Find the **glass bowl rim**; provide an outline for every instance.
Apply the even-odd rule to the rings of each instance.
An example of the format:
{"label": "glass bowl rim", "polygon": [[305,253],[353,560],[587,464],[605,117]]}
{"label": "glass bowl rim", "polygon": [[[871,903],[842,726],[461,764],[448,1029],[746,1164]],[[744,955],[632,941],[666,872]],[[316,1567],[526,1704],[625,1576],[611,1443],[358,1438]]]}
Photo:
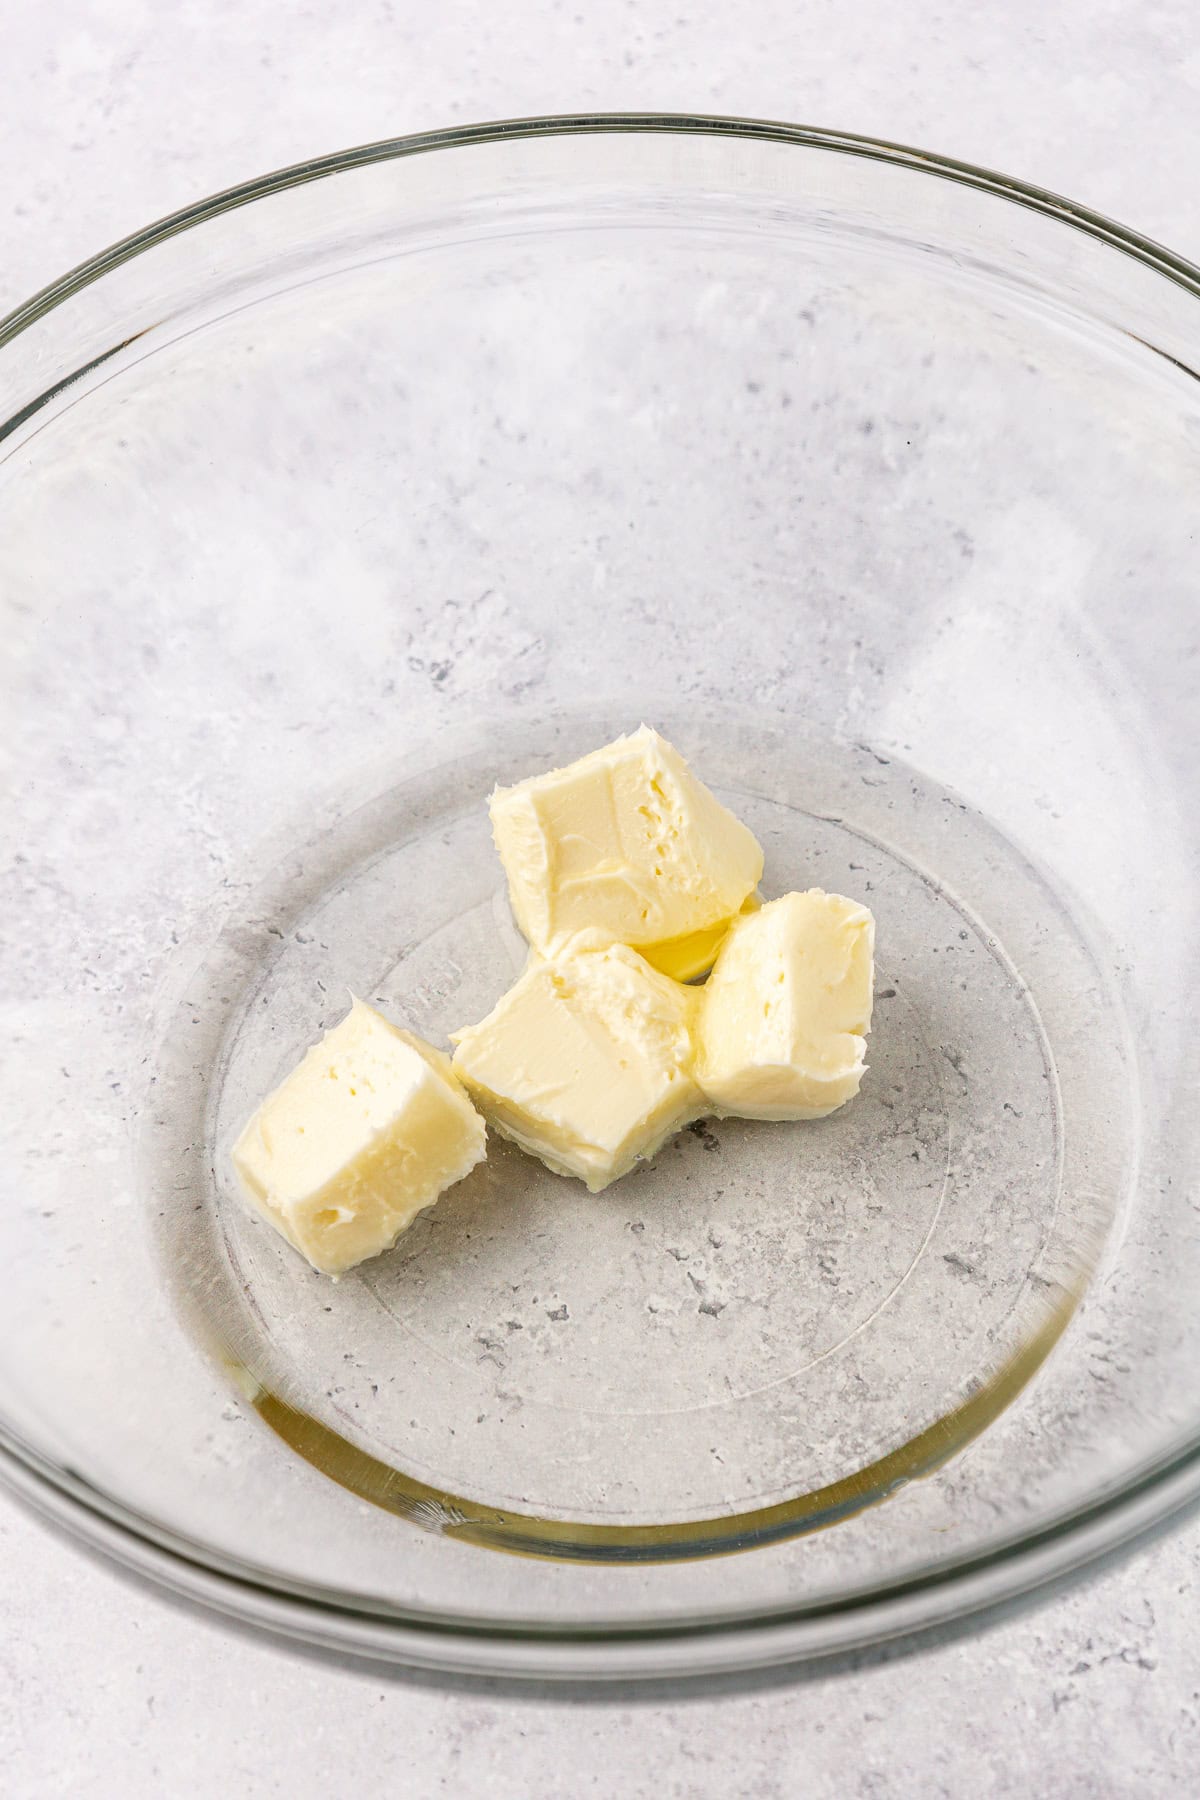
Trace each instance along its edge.
{"label": "glass bowl rim", "polygon": [[[534,1679],[677,1678],[809,1660],[941,1626],[1046,1588],[1141,1540],[1200,1500],[1200,1431],[1094,1499],[973,1555],[824,1600],[665,1619],[554,1624],[369,1605],[311,1584],[289,1583],[161,1526],[25,1445],[0,1419],[0,1482],[34,1511],[124,1568],[242,1622],[323,1647],[445,1672]],[[243,206],[333,175],[442,150],[583,135],[660,134],[761,142],[838,153],[944,180],[1011,202],[1126,254],[1200,300],[1200,267],[1131,229],[1056,193],[967,162],[870,136],[769,120],[692,113],[588,112],[491,121],[388,138],[296,163],[217,192],[120,239],[41,289],[0,320],[0,352],[52,311],[123,265],[165,241]],[[823,1628],[832,1619],[844,1627],[834,1634]]]}

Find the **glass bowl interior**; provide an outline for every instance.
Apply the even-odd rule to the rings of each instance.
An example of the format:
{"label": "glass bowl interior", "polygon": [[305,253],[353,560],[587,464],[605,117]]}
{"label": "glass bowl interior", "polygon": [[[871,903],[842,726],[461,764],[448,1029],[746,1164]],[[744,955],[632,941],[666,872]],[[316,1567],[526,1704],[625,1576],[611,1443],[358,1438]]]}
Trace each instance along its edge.
{"label": "glass bowl interior", "polygon": [[[500,1669],[518,1641],[586,1644],[587,1671],[628,1672],[635,1636],[682,1669],[728,1663],[732,1630],[805,1617],[804,1653],[845,1641],[846,1617],[904,1592],[906,1625],[1019,1581],[1020,1548],[1189,1463],[1199,1430],[1195,1079],[1187,1052],[1197,996],[1196,526],[1200,520],[1200,296],[1182,264],[1064,206],[933,159],[823,135],[718,121],[556,121],[378,147],[269,179],[148,232],[31,303],[0,338],[0,588],[5,614],[6,1079],[10,1200],[0,1219],[0,1432],[10,1463],[184,1562],[296,1599],[302,1635],[407,1656],[414,1620],[438,1633],[432,1661]],[[765,843],[767,893],[815,883],[866,898],[878,916],[878,1001],[867,1085],[847,1113],[808,1127],[701,1124],[595,1201],[501,1145],[384,1259],[334,1285],[310,1273],[244,1210],[227,1177],[231,1133],[355,990],[437,1041],[490,1007],[521,958],[486,823],[488,790],[646,720],[663,728]]]}

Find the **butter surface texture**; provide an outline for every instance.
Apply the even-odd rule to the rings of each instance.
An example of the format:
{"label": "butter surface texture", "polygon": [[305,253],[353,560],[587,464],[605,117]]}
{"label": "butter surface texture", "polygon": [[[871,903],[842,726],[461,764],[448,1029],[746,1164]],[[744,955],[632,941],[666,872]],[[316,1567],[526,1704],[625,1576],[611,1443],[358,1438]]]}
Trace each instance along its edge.
{"label": "butter surface texture", "polygon": [[707,1109],[693,1077],[692,1025],[698,994],[651,969],[635,951],[622,945],[605,945],[598,933],[574,938],[551,958],[535,958],[486,1019],[455,1034],[454,1069],[492,1125],[558,1173],[580,1178],[595,1193],[655,1151],[668,1136]]}
{"label": "butter surface texture", "polygon": [[299,1065],[262,1104],[235,1145],[232,1161],[243,1188],[264,1217],[319,1271],[336,1275],[389,1247],[419,1211],[433,1203],[444,1189],[464,1176],[486,1155],[486,1128],[442,1053],[395,1026],[357,999],[347,1017],[307,1053]]}
{"label": "butter surface texture", "polygon": [[874,921],[868,909],[854,901],[816,889],[789,894],[733,922],[702,995],[698,1016],[696,1077],[706,1096],[720,1112],[769,1120],[820,1118],[842,1105],[858,1091],[865,1068],[865,1038],[872,1016]]}
{"label": "butter surface texture", "polygon": [[[597,930],[605,941],[643,948],[721,927],[738,912],[761,878],[764,857],[752,833],[691,773],[680,754],[657,733],[644,726],[568,766],[495,791],[489,804],[495,840],[507,877],[513,911],[520,928],[536,951],[547,956],[579,930]],[[712,944],[700,950],[698,973]]]}
{"label": "butter surface texture", "polygon": [[[710,970],[733,919],[724,919],[716,925],[678,937],[640,948],[640,953],[654,968],[678,981],[690,982]],[[744,914],[757,910],[762,902],[756,893],[751,893],[740,910]]]}

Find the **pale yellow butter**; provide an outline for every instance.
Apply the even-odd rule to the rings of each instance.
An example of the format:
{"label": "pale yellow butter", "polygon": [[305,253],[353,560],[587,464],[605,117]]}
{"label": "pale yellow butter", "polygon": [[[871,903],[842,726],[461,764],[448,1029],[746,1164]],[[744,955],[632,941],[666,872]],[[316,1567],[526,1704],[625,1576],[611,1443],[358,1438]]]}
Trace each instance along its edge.
{"label": "pale yellow butter", "polygon": [[655,1152],[667,1137],[707,1109],[693,1077],[692,1023],[698,994],[650,968],[634,950],[622,945],[605,945],[598,933],[587,933],[567,942],[551,958],[532,957],[525,971],[484,1021],[455,1034],[454,1069],[490,1123],[556,1172],[581,1179],[595,1193]]}
{"label": "pale yellow butter", "polygon": [[266,1220],[318,1270],[335,1276],[388,1248],[419,1212],[482,1160],[486,1151],[486,1128],[442,1053],[395,1026],[357,999],[347,1017],[307,1053],[299,1065],[262,1104],[237,1141],[232,1160],[242,1187]]}
{"label": "pale yellow butter", "polygon": [[[494,792],[490,805],[493,830],[517,923],[535,950],[547,956],[578,930],[596,929],[605,941],[647,948],[726,926],[759,883],[763,854],[752,833],[692,774],[677,750],[646,726],[568,765]],[[710,945],[701,950],[696,972],[703,968]]]}
{"label": "pale yellow butter", "polygon": [[865,1039],[872,1013],[874,921],[868,909],[854,901],[815,889],[789,894],[734,922],[725,938],[700,1002],[697,1026],[696,1078],[707,1097],[720,1112],[769,1120],[820,1118],[841,1106],[858,1091],[865,1068]]}

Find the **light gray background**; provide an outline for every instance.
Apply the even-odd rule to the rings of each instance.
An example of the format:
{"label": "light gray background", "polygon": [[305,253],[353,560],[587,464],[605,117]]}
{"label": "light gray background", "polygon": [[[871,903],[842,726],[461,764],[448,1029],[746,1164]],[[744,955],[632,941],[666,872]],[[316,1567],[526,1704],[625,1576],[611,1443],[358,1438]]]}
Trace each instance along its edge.
{"label": "light gray background", "polygon": [[[51,0],[38,10],[10,0],[0,8],[0,312],[115,237],[224,185],[308,155],[399,132],[497,116],[590,108],[671,108],[773,116],[881,135],[987,164],[1069,194],[1200,260],[1200,20],[1193,4],[1039,0],[933,5],[906,0],[745,0],[739,11],[678,1],[358,0],[341,6],[266,0]],[[442,1692],[315,1663],[185,1614],[80,1557],[0,1498],[0,1792],[9,1797],[318,1795],[611,1796],[833,1797],[971,1795],[1091,1800],[1200,1792],[1200,1526],[1193,1524],[1106,1574],[980,1637],[801,1683],[703,1701],[578,1706]]]}

